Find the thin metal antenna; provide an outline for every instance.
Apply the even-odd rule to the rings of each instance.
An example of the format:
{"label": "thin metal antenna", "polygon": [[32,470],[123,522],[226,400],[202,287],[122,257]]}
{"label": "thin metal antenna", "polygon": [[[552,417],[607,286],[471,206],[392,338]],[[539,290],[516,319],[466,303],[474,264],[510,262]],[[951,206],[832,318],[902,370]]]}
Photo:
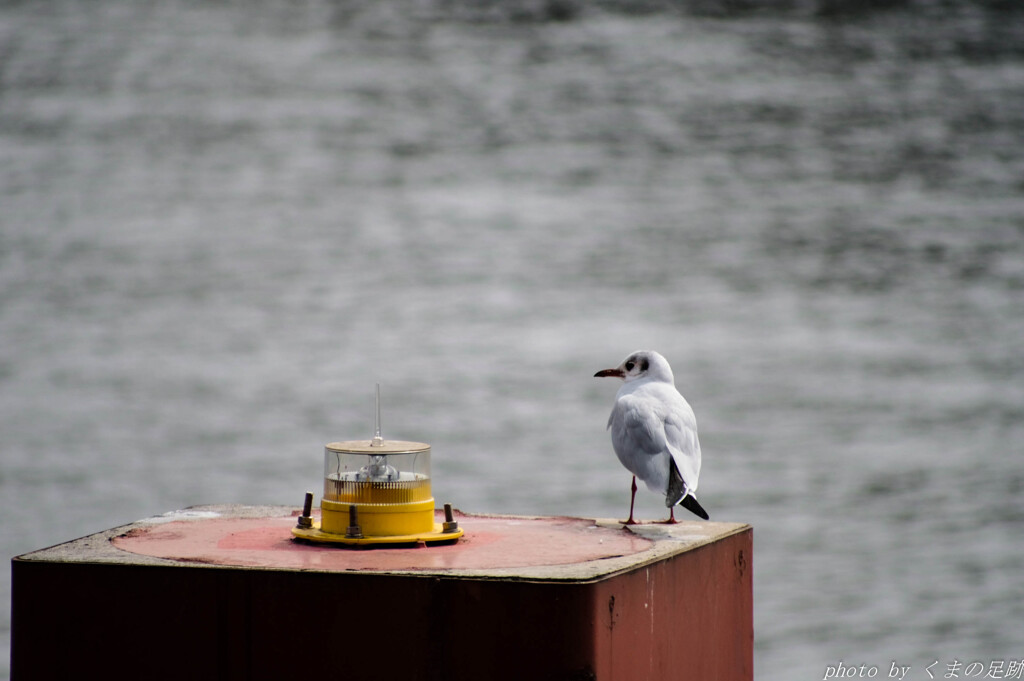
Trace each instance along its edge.
{"label": "thin metal antenna", "polygon": [[380,398],[380,384],[376,383],[375,406],[375,434],[370,446],[383,446],[383,441],[381,433],[381,421]]}

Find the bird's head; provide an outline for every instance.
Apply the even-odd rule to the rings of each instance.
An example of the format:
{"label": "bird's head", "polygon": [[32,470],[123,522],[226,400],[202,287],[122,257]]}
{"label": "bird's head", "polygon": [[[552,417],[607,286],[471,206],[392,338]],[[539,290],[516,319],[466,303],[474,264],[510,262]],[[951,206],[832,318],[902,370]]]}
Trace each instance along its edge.
{"label": "bird's head", "polygon": [[613,376],[621,378],[626,382],[647,378],[651,380],[674,383],[674,378],[670,366],[665,358],[655,351],[637,351],[632,353],[616,368],[603,370],[596,373],[594,377],[606,377]]}

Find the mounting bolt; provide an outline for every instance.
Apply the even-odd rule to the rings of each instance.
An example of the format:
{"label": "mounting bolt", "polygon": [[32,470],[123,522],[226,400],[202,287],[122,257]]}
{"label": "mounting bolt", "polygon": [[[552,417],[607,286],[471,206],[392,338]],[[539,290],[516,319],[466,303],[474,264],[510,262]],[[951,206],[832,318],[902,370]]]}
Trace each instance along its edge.
{"label": "mounting bolt", "polygon": [[354,505],[349,505],[349,525],[347,528],[345,537],[350,538],[362,538],[362,534],[361,529],[358,523],[357,507]]}
{"label": "mounting bolt", "polygon": [[313,494],[312,492],[306,492],[304,502],[302,514],[298,518],[297,523],[297,527],[302,528],[312,528],[312,523],[311,512],[312,508]]}
{"label": "mounting bolt", "polygon": [[458,530],[458,522],[454,520],[452,508],[451,504],[448,503],[444,504],[445,520],[443,524],[443,533],[451,533]]}

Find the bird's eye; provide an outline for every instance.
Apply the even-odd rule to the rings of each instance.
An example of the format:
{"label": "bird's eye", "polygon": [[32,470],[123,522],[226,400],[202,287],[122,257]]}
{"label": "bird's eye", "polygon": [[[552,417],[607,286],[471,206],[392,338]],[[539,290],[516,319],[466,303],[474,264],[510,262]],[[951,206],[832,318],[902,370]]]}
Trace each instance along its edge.
{"label": "bird's eye", "polygon": [[624,365],[627,371],[632,371],[635,365],[634,362],[628,362]]}

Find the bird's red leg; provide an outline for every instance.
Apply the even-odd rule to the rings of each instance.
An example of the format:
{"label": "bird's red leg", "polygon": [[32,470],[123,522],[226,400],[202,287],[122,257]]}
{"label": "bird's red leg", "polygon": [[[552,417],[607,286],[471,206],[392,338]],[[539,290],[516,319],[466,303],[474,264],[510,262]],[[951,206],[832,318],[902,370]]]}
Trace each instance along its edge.
{"label": "bird's red leg", "polygon": [[664,520],[664,524],[677,524],[678,522],[674,517],[674,507],[670,507],[670,517],[665,522]]}
{"label": "bird's red leg", "polygon": [[635,494],[637,490],[636,479],[634,475],[631,484],[631,501],[630,512],[628,520],[623,524],[627,525],[631,525],[636,524],[633,515],[635,498]]}

